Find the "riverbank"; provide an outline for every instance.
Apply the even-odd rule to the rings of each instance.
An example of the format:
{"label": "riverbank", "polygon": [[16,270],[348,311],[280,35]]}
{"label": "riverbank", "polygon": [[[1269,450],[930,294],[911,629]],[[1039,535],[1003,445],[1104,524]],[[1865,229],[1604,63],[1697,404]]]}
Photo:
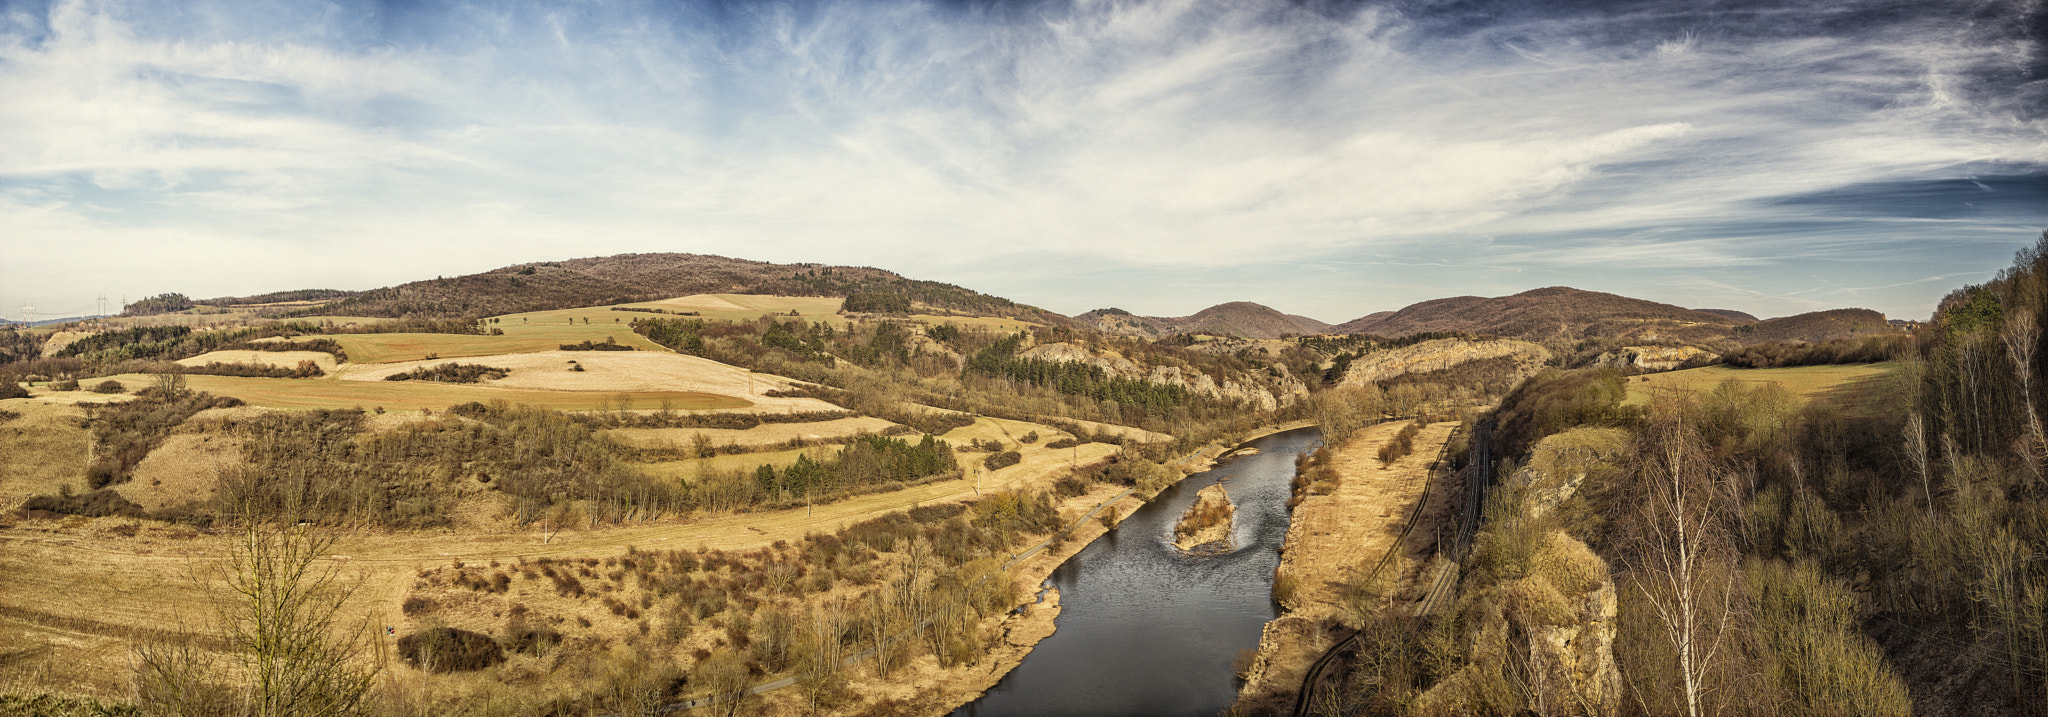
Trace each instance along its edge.
{"label": "riverbank", "polygon": [[[1047,589],[1043,600],[1020,610],[985,620],[982,634],[992,636],[991,647],[973,663],[942,668],[932,655],[922,655],[892,670],[886,680],[874,673],[871,660],[849,667],[849,689],[853,698],[839,709],[827,711],[832,715],[865,714],[879,710],[901,714],[945,714],[978,699],[1024,661],[1038,644],[1053,634],[1063,603],[1058,589]],[[1027,548],[1007,568],[1018,594],[1035,596],[1054,571],[1147,503],[1157,492],[1214,466],[1217,461],[1247,443],[1271,435],[1316,425],[1313,421],[1295,421],[1260,428],[1233,442],[1213,442],[1167,465],[1178,475],[1148,490],[1098,484],[1085,493],[1059,502],[1058,509],[1071,527],[1064,539]],[[808,713],[796,690],[775,690],[761,694],[760,713],[772,715]]]}
{"label": "riverbank", "polygon": [[[1395,595],[1411,583],[1434,545],[1426,538],[1401,541],[1404,527],[1425,496],[1435,458],[1458,424],[1454,421],[1432,424],[1416,435],[1414,452],[1385,466],[1378,459],[1379,449],[1393,439],[1407,423],[1401,420],[1367,427],[1329,452],[1330,469],[1339,477],[1335,489],[1327,493],[1307,492],[1293,510],[1278,573],[1294,583],[1292,594],[1283,605],[1287,612],[1266,625],[1256,656],[1246,673],[1237,708],[1249,714],[1285,710],[1310,664],[1338,637],[1351,612],[1343,596],[1348,584],[1371,572],[1392,551],[1378,579],[1377,595]],[[1434,535],[1434,525],[1452,514],[1451,491],[1441,488],[1429,491],[1413,536]]]}

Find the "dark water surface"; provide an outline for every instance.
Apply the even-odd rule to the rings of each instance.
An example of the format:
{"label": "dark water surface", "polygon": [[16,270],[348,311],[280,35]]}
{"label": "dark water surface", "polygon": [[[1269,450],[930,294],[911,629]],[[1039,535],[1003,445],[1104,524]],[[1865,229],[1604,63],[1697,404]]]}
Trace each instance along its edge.
{"label": "dark water surface", "polygon": [[[1059,588],[1063,606],[1056,631],[982,698],[955,711],[954,716],[991,717],[1014,715],[1214,715],[1234,701],[1236,686],[1230,663],[1239,650],[1256,647],[1264,624],[1278,615],[1270,596],[1272,573],[1290,520],[1286,506],[1296,455],[1319,445],[1320,432],[1310,427],[1252,440],[1260,454],[1226,460],[1212,470],[1188,476],[1055,570],[1049,580]],[[1174,524],[1203,488],[1221,481],[1237,505],[1236,551],[1206,558],[1184,556],[1169,543]]]}

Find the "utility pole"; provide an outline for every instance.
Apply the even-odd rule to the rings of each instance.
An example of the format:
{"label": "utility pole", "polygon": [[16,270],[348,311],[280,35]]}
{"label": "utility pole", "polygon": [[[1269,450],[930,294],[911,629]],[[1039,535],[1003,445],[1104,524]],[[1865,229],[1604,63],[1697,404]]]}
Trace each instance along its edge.
{"label": "utility pole", "polygon": [[96,299],[96,316],[102,317],[106,315],[106,311],[107,297],[103,294],[99,294]]}
{"label": "utility pole", "polygon": [[35,320],[35,307],[31,304],[24,304],[22,311],[22,323],[26,325],[32,325]]}

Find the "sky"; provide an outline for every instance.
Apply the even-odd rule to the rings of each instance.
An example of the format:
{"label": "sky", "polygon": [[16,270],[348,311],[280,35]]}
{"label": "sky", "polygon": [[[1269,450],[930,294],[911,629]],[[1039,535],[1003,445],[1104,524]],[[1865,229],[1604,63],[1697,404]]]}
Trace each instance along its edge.
{"label": "sky", "polygon": [[1746,0],[1289,2],[1285,0],[734,2],[285,2],[0,0],[0,315],[67,316],[165,291],[201,298],[304,288],[365,289],[528,262],[633,252],[694,252],[760,260],[875,266],[1072,314],[1105,306],[1170,317],[1241,299],[1334,323],[1434,297],[1504,295],[1557,284],[1766,317],[1847,306],[1924,319],[1947,291],[1989,278],[2048,229],[2048,13],[2042,0],[1751,2]]}

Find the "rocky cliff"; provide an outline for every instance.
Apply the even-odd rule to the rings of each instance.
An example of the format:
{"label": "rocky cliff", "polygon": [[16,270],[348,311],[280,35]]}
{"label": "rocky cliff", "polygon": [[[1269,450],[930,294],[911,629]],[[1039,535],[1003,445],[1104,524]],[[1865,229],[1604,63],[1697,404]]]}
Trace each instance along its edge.
{"label": "rocky cliff", "polygon": [[1651,371],[1666,371],[1675,369],[1694,357],[1715,352],[1693,346],[1628,346],[1601,354],[1592,361],[1593,365],[1628,370]]}
{"label": "rocky cliff", "polygon": [[1514,361],[1520,375],[1525,376],[1540,370],[1551,354],[1540,345],[1524,341],[1501,339],[1488,340],[1436,339],[1404,347],[1370,353],[1353,361],[1342,382],[1347,385],[1365,385],[1393,379],[1406,374],[1448,370],[1469,362],[1507,357]]}
{"label": "rocky cliff", "polygon": [[1158,384],[1178,386],[1192,393],[1214,399],[1240,401],[1269,412],[1307,396],[1308,390],[1304,383],[1290,376],[1275,377],[1256,373],[1217,379],[1194,369],[1167,365],[1144,366],[1111,349],[1093,350],[1073,343],[1055,342],[1040,345],[1019,353],[1019,357],[1050,361],[1086,363],[1100,368],[1110,375]]}

